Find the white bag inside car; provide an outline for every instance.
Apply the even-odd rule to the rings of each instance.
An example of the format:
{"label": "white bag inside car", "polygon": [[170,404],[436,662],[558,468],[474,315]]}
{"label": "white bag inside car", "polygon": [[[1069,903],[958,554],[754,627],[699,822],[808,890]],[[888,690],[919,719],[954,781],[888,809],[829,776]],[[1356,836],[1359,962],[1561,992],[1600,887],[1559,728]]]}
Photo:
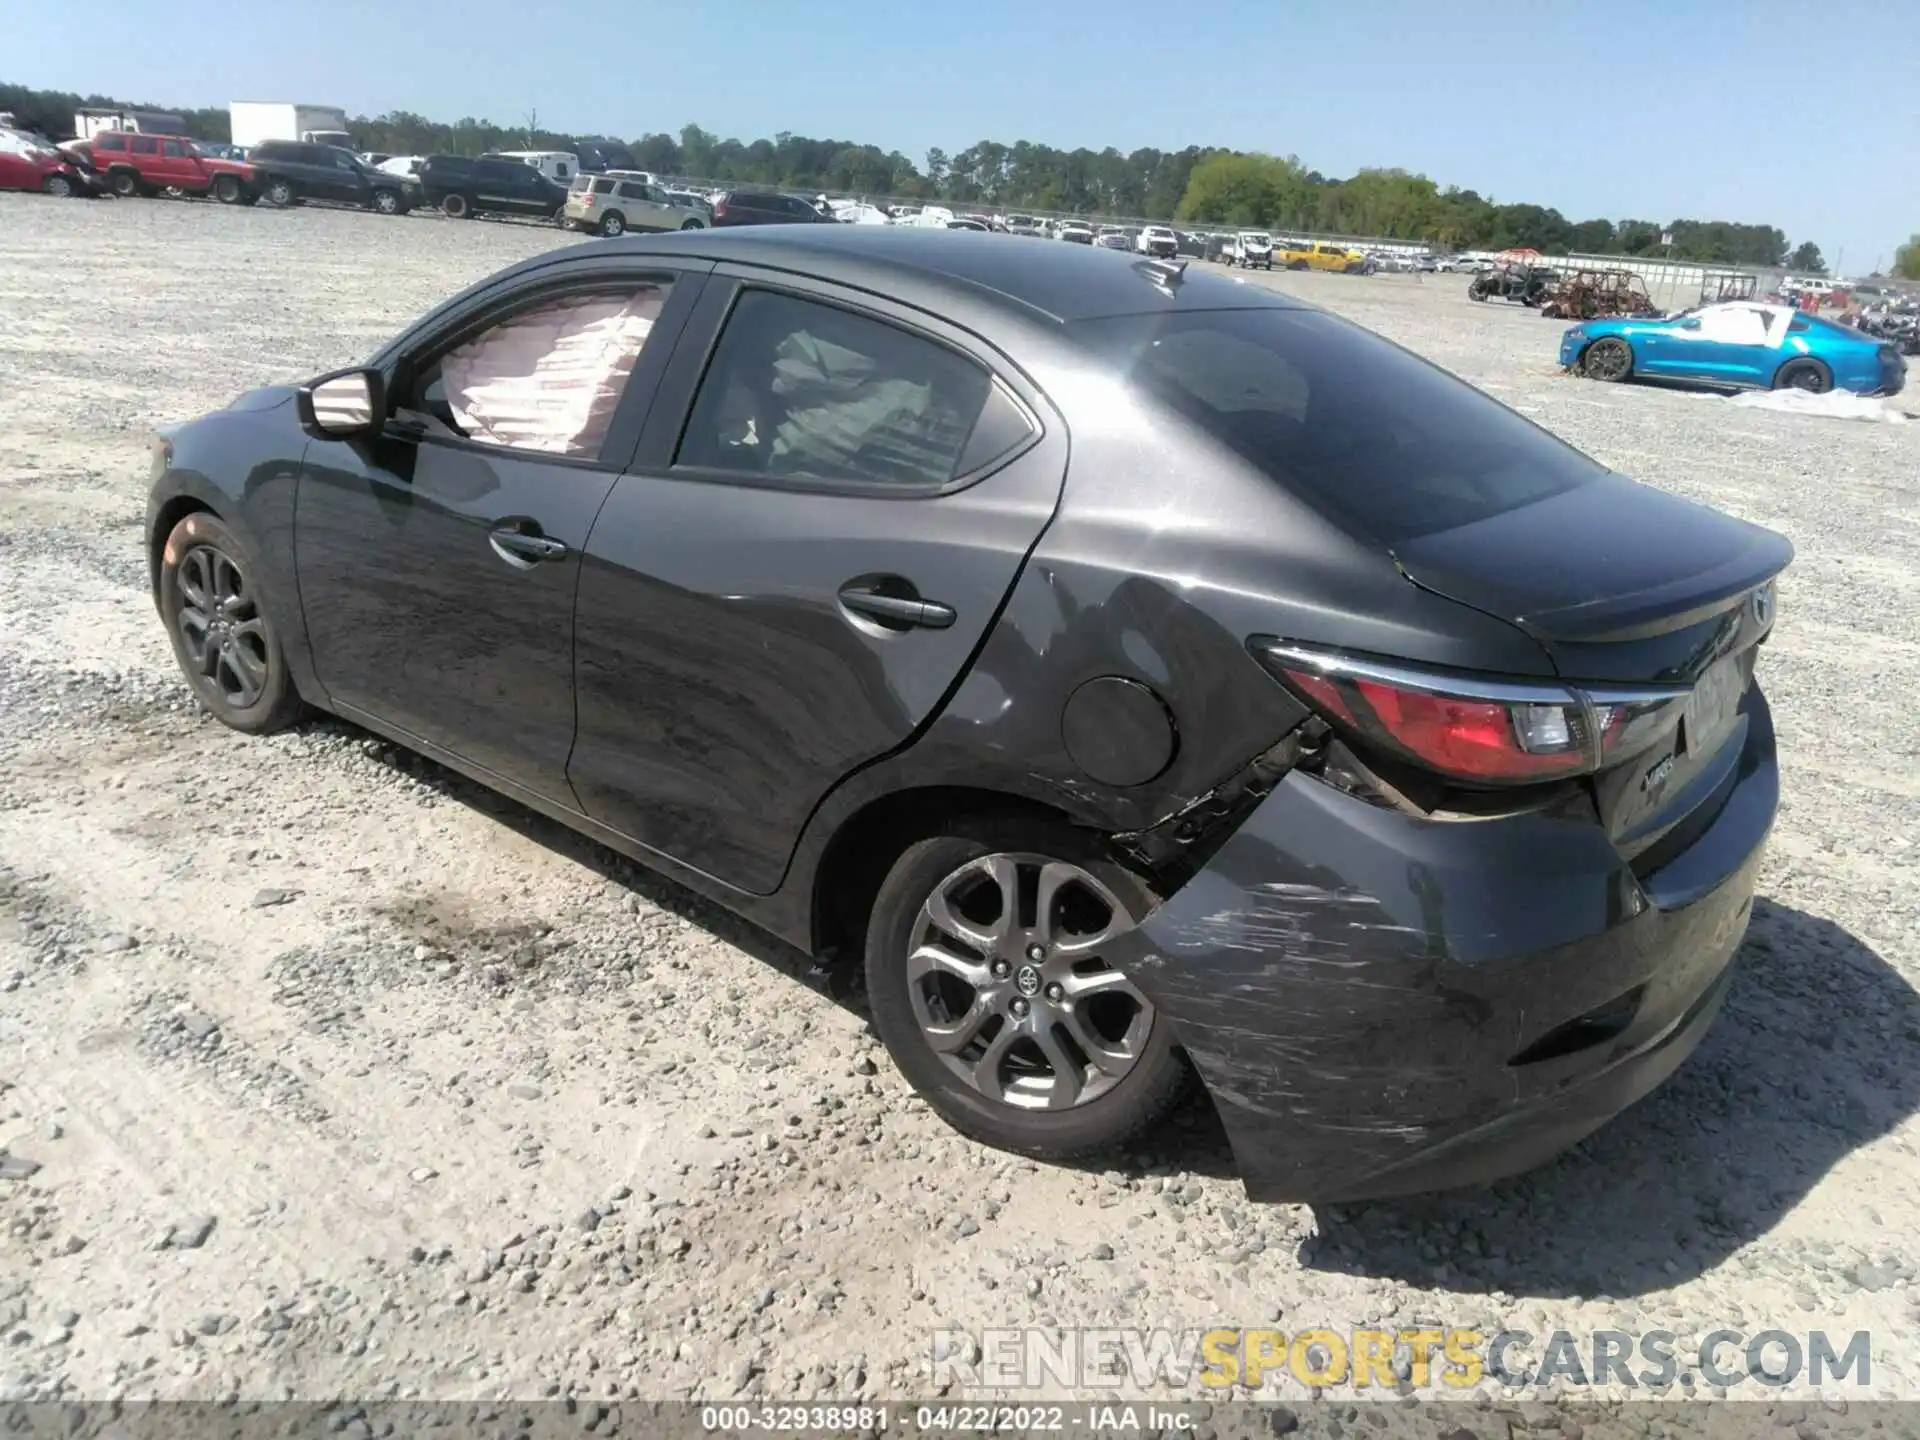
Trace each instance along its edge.
{"label": "white bag inside car", "polygon": [[628,378],[667,296],[663,288],[649,287],[629,295],[573,296],[528,310],[447,353],[440,364],[445,398],[459,428],[469,439],[524,450],[563,455],[596,456]]}

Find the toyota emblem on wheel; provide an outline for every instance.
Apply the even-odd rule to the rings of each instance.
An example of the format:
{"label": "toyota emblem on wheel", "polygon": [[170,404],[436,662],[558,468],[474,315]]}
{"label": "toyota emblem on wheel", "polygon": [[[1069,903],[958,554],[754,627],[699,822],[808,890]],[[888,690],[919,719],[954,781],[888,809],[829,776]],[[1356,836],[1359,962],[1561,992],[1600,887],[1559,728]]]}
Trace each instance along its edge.
{"label": "toyota emblem on wheel", "polygon": [[1031,966],[1023,966],[1017,973],[1015,983],[1020,994],[1029,998],[1036,996],[1041,988],[1041,977],[1039,971]]}

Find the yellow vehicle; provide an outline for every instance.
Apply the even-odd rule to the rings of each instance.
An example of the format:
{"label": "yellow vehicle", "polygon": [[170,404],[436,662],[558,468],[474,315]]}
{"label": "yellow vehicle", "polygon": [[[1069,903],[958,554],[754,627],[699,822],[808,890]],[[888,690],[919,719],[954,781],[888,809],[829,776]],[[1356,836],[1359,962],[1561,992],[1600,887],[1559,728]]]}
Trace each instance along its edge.
{"label": "yellow vehicle", "polygon": [[1313,270],[1346,273],[1363,273],[1367,263],[1363,253],[1331,242],[1288,240],[1276,245],[1275,260],[1291,270]]}

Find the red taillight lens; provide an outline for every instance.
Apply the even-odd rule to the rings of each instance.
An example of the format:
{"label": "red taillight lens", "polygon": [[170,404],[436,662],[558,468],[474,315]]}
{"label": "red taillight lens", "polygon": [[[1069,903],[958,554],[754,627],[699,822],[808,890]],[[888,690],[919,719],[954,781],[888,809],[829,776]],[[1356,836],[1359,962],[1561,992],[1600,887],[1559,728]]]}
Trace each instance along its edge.
{"label": "red taillight lens", "polygon": [[728,202],[724,199],[714,201],[712,208],[712,213],[716,218],[723,217],[729,213],[729,209]]}
{"label": "red taillight lens", "polygon": [[1526,784],[1576,775],[1592,770],[1596,759],[1586,702],[1573,691],[1560,687],[1427,673],[1394,664],[1363,660],[1267,641],[1252,646],[1262,663],[1338,728],[1364,743],[1454,779],[1487,784]]}

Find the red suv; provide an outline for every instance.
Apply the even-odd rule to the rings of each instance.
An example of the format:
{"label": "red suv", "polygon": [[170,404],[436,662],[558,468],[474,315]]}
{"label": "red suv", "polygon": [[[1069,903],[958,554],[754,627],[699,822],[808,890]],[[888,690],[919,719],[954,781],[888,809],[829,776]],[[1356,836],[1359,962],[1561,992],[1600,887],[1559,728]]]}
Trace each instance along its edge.
{"label": "red suv", "polygon": [[209,195],[224,204],[253,203],[257,200],[256,173],[251,165],[204,156],[188,137],[105,130],[92,137],[91,145],[95,166],[116,196],[128,197],[174,190],[193,195]]}

